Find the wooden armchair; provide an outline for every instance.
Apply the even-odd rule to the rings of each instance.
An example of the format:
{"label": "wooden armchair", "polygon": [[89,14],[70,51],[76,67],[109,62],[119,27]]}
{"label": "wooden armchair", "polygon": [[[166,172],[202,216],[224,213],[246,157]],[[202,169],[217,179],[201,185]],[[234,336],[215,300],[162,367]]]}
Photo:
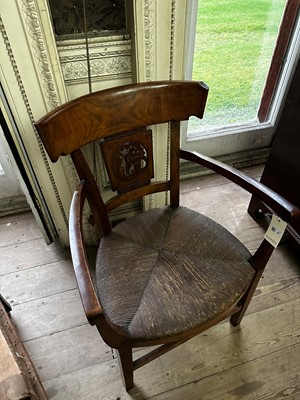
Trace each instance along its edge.
{"label": "wooden armchair", "polygon": [[[264,239],[253,256],[239,240],[217,223],[202,215],[179,205],[179,163],[181,158],[195,162],[213,170],[231,180],[260,199],[284,220],[289,221],[299,218],[299,210],[273,191],[235,169],[197,153],[179,149],[180,121],[187,120],[191,115],[202,118],[209,89],[203,83],[182,81],[164,81],[128,85],[102,91],[76,99],[58,108],[38,121],[36,127],[53,163],[61,156],[71,154],[81,182],[74,194],[70,211],[70,244],[75,272],[84,309],[89,322],[97,327],[104,341],[117,350],[124,383],[127,390],[133,387],[133,371],[166,352],[228,317],[233,325],[239,325],[246,310],[267,262],[274,248]],[[170,122],[170,177],[164,181],[155,181],[155,172],[153,166],[151,125]],[[169,190],[169,206],[143,212],[111,228],[109,212],[125,203],[150,194]],[[99,141],[112,189],[118,193],[108,201],[104,202],[91,171],[79,148],[93,141]],[[96,264],[96,286],[92,282],[84,248],[82,229],[82,209],[87,198],[99,235],[100,241]],[[131,350],[135,347],[158,345],[162,345],[134,362]]]}

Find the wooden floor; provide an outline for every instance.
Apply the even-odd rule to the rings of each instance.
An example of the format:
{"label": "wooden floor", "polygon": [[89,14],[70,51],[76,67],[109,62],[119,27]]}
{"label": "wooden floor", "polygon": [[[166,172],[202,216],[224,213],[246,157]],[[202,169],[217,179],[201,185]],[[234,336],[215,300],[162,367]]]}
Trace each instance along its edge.
{"label": "wooden floor", "polygon": [[[129,395],[123,390],[117,362],[110,349],[104,344],[94,328],[88,325],[82,309],[68,251],[62,251],[56,243],[47,247],[31,213],[0,218],[0,291],[9,301],[13,308],[12,316],[50,399],[61,400],[110,400],[143,399],[164,400],[249,399],[300,399],[300,255],[286,244],[279,247],[274,253],[241,326],[235,329],[226,321],[213,328],[137,371],[135,375],[136,386]],[[205,213],[223,224],[253,250],[264,234],[264,229],[256,224],[246,212],[250,197],[247,193],[217,176],[213,175],[182,182],[182,204]],[[247,170],[254,176],[260,175],[261,168]]]}

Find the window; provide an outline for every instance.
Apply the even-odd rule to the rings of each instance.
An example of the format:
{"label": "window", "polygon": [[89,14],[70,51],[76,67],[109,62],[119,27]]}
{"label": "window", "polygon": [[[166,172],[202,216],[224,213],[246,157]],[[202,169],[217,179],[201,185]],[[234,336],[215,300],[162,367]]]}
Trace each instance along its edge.
{"label": "window", "polygon": [[[206,111],[206,115],[202,123],[205,127],[218,127],[252,122],[256,120],[257,112],[275,44],[286,0],[234,0],[203,0],[199,2],[196,33],[193,70],[193,79],[204,77],[210,87],[210,96]],[[189,130],[193,130],[192,123]]]}
{"label": "window", "polygon": [[125,30],[126,28],[125,7],[124,0],[49,0],[49,4],[53,21],[54,31],[58,38],[63,38],[67,35],[81,34],[85,32],[85,20],[87,25],[87,32],[90,34],[96,34],[100,32]]}
{"label": "window", "polygon": [[[198,1],[192,2],[191,19],[190,23],[195,29],[194,33],[190,34],[190,43],[194,42],[194,49],[188,52],[193,55],[193,62],[190,61],[189,76],[197,80],[204,80],[210,88],[207,106],[204,119],[200,122],[195,119],[189,122],[186,138],[189,147],[195,149],[199,146],[200,150],[215,156],[266,146],[270,144],[275,122],[271,114],[260,117],[262,104],[269,111],[271,99],[274,105],[274,84],[278,82],[279,73],[288,68],[288,64],[293,63],[293,52],[291,42],[299,50],[299,4],[291,0],[252,0],[200,0],[197,6]],[[280,65],[275,75],[271,76],[269,72],[278,61]],[[280,59],[272,59],[273,49],[279,56],[278,48],[281,48]],[[266,80],[273,88],[268,90],[267,97],[264,91]],[[272,92],[272,99],[268,98]],[[202,140],[202,144],[196,144]]]}

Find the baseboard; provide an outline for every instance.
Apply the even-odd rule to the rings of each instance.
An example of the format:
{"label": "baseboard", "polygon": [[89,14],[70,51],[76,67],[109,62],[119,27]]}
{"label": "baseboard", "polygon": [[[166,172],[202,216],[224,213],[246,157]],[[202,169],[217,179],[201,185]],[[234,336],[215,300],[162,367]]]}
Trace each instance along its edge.
{"label": "baseboard", "polygon": [[24,195],[19,195],[17,196],[8,197],[1,199],[0,200],[0,217],[4,217],[3,216],[15,214],[23,212],[30,211],[30,207],[28,204]]}
{"label": "baseboard", "polygon": [[[264,148],[246,151],[230,154],[219,156],[214,158],[234,167],[238,169],[258,165],[265,164],[268,157],[270,150],[269,146],[268,148]],[[197,176],[206,175],[213,173],[214,172],[197,164],[189,161],[185,161],[181,163],[180,170],[180,177],[182,180],[190,178]]]}

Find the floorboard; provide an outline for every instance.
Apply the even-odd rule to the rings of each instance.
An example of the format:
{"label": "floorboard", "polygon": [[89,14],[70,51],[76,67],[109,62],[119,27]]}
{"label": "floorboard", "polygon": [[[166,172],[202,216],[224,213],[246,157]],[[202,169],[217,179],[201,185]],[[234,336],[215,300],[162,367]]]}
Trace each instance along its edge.
{"label": "floorboard", "polygon": [[[138,370],[135,374],[135,388],[127,394],[122,385],[117,361],[111,349],[102,341],[96,329],[88,324],[83,311],[68,250],[60,248],[58,244],[46,245],[42,235],[31,212],[0,218],[0,293],[9,300],[13,309],[11,314],[26,348],[38,372],[50,399],[57,400],[121,400],[133,399],[172,400],[240,399],[253,400],[300,399],[300,254],[287,242],[276,249],[265,271],[241,326],[234,329],[227,320],[223,322]],[[265,226],[257,224],[246,212],[251,195],[216,174],[183,181],[181,185],[182,204],[203,213],[221,223],[241,240],[253,252],[265,234]],[[253,177],[260,177],[261,166],[244,170]]]}

